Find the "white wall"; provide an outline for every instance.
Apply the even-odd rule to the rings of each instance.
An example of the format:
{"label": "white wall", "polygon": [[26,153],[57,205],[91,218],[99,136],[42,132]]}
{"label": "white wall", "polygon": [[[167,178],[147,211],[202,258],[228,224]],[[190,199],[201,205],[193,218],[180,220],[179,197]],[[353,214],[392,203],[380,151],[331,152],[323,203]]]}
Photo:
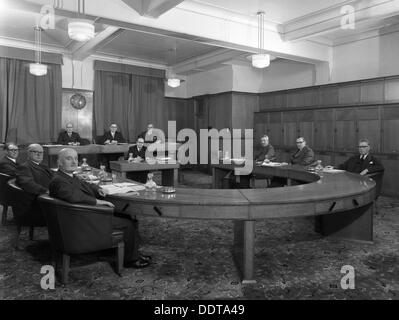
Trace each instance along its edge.
{"label": "white wall", "polygon": [[87,90],[94,90],[94,59],[88,58],[82,61],[72,61],[69,57],[63,56],[62,77],[62,88],[69,88]]}
{"label": "white wall", "polygon": [[258,93],[261,90],[263,78],[263,70],[251,67],[249,60],[247,66],[237,65],[233,65],[233,91],[242,92]]}
{"label": "white wall", "polygon": [[370,78],[393,75],[399,74],[399,63],[398,59],[399,51],[399,32],[388,34],[355,42],[348,44],[338,46],[334,48],[333,59],[333,63],[332,82],[339,82]]}

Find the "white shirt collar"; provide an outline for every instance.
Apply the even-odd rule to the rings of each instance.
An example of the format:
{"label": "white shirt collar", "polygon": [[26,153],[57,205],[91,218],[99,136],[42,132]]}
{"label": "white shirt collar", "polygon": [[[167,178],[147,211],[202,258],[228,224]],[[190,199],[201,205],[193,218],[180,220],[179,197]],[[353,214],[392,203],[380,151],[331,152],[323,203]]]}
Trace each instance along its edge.
{"label": "white shirt collar", "polygon": [[73,178],[73,176],[74,178],[73,173],[69,173],[65,171],[61,170],[60,171],[69,176]]}
{"label": "white shirt collar", "polygon": [[7,156],[7,158],[15,163],[16,163],[16,159],[11,158]]}

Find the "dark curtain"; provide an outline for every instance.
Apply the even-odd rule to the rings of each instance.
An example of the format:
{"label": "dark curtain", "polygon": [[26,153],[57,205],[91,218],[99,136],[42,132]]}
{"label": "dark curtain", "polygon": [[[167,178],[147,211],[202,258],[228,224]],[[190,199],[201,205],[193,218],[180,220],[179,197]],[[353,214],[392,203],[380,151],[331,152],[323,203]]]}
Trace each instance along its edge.
{"label": "dark curtain", "polygon": [[164,83],[162,78],[136,75],[131,74],[96,70],[95,75],[94,114],[94,121],[95,135],[100,136],[106,131],[111,123],[116,123],[124,136],[128,142],[135,142],[139,133],[146,129],[148,123],[153,123],[155,127],[165,130],[167,127],[167,114],[164,108]]}
{"label": "dark curtain", "polygon": [[4,115],[5,109],[7,114],[7,124],[6,137],[2,136],[3,140],[16,142],[17,144],[44,143],[55,141],[61,128],[62,96],[62,84],[61,65],[48,64],[48,71],[47,75],[39,77],[34,76],[29,73],[29,62],[20,60],[4,58],[0,58],[0,89],[2,93],[0,101],[0,111]]}

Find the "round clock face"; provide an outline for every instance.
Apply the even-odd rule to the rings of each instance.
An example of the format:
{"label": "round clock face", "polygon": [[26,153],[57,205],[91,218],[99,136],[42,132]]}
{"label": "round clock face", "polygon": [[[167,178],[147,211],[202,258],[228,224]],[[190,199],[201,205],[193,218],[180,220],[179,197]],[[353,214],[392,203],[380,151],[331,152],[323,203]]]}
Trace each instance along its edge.
{"label": "round clock face", "polygon": [[72,107],[79,110],[84,108],[86,105],[86,99],[83,95],[79,93],[75,93],[70,99],[70,103]]}

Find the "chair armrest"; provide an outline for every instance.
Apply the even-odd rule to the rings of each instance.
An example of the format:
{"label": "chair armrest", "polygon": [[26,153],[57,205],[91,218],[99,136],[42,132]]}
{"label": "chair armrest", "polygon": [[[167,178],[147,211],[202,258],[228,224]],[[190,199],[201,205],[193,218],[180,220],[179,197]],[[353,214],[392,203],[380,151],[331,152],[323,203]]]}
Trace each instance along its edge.
{"label": "chair armrest", "polygon": [[41,202],[50,202],[54,204],[62,206],[66,206],[72,209],[77,209],[87,211],[88,213],[92,213],[109,215],[113,215],[114,211],[114,209],[109,207],[103,206],[80,204],[75,204],[69,203],[65,201],[54,198],[46,194],[42,195],[40,195],[37,199]]}

